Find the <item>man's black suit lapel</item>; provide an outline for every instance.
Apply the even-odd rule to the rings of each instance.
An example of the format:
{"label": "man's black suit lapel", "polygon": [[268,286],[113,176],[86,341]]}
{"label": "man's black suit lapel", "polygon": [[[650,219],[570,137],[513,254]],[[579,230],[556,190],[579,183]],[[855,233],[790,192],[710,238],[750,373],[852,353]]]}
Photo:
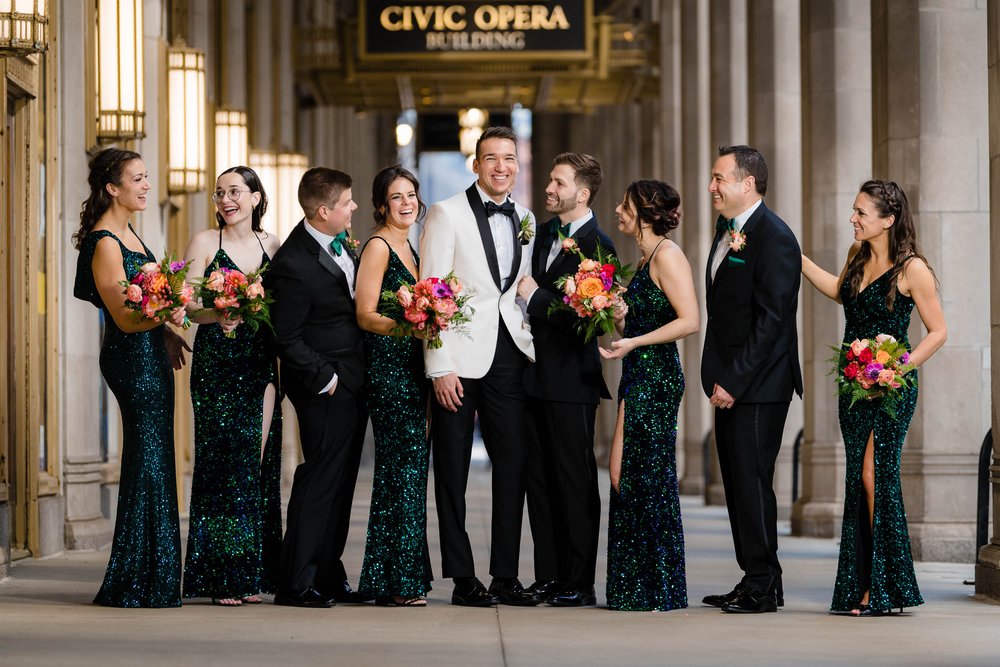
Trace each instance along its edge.
{"label": "man's black suit lapel", "polygon": [[[575,273],[579,263],[579,256],[574,252],[560,252],[552,262],[550,266],[545,269],[544,265],[551,251],[551,242],[541,259],[543,265],[542,274],[544,278],[554,276],[553,280],[563,275]],[[589,258],[596,258],[597,237],[598,225],[595,214],[572,235],[584,255]],[[551,233],[552,239],[558,239],[558,234]]]}
{"label": "man's black suit lapel", "polygon": [[502,287],[495,244],[483,202],[474,183],[466,191],[467,198],[471,209],[474,214],[492,277],[498,288]]}
{"label": "man's black suit lapel", "polygon": [[308,252],[316,257],[320,266],[332,275],[341,283],[345,291],[345,294],[350,295],[350,291],[347,276],[331,255],[305,230],[304,225],[307,224],[303,219],[292,233],[297,236],[299,241]]}
{"label": "man's black suit lapel", "polygon": [[534,246],[533,252],[532,271],[534,276],[540,276],[546,273],[546,262],[552,246],[558,236],[552,230],[552,223],[551,221],[540,229],[538,238]]}

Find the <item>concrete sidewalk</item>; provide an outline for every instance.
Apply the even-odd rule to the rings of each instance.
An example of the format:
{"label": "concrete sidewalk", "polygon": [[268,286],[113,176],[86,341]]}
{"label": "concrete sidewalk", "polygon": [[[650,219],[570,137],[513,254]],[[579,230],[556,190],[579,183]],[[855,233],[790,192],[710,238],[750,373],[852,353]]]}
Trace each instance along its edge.
{"label": "concrete sidewalk", "polygon": [[[437,581],[426,609],[343,605],[327,610],[307,610],[263,605],[226,609],[198,600],[170,610],[128,610],[104,608],[90,604],[104,573],[108,552],[74,552],[44,560],[15,562],[10,579],[0,583],[0,666],[45,665],[155,666],[200,665],[517,665],[631,666],[636,665],[1000,665],[1000,606],[972,598],[973,564],[920,563],[916,570],[926,604],[902,615],[861,619],[827,614],[836,568],[837,544],[833,540],[781,537],[786,606],[776,614],[733,616],[700,605],[701,596],[728,590],[737,579],[725,508],[702,506],[698,499],[683,499],[690,609],[661,613],[612,612],[604,608],[558,609],[551,607],[471,609],[450,606],[451,581]],[[488,584],[489,472],[479,468],[470,477],[468,525],[483,581]],[[364,471],[359,487],[346,563],[354,585],[361,565],[371,480]],[[520,579],[526,585],[532,581],[530,536],[525,525]],[[436,573],[440,572],[433,498],[429,512],[431,551]],[[602,605],[606,550],[602,538],[598,598]]]}

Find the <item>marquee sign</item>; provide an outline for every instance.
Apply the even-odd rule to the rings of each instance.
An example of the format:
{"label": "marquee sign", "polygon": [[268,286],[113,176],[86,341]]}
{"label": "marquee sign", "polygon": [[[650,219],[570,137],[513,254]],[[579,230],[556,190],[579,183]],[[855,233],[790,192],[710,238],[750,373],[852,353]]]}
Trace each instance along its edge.
{"label": "marquee sign", "polygon": [[591,49],[590,30],[593,0],[555,0],[524,3],[510,3],[474,1],[432,1],[369,0],[359,3],[360,58],[376,60],[421,58],[498,60],[538,58],[580,59],[589,57]]}

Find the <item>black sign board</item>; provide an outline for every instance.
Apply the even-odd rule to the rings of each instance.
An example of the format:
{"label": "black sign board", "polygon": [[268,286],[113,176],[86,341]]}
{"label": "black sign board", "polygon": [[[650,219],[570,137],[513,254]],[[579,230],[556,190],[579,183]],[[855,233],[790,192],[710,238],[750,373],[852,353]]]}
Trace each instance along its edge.
{"label": "black sign board", "polygon": [[592,0],[555,0],[527,2],[451,1],[445,0],[369,0],[359,2],[360,58],[377,60],[422,58],[439,59],[493,60],[543,58],[548,59],[583,59],[591,56]]}

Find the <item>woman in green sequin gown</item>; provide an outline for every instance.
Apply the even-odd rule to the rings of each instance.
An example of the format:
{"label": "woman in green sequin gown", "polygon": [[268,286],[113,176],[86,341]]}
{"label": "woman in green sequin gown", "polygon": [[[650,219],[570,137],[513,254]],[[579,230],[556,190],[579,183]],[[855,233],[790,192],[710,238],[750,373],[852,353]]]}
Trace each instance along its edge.
{"label": "woman in green sequin gown", "polygon": [[[900,483],[900,460],[906,433],[916,406],[918,388],[915,369],[912,386],[902,391],[894,418],[882,408],[882,398],[858,402],[850,408],[850,396],[840,396],[838,405],[841,429],[846,452],[845,500],[839,562],[831,610],[867,616],[887,613],[893,609],[919,605],[923,602],[915,576]],[[873,181],[864,183],[854,203],[852,219],[856,237],[840,277],[831,275],[803,257],[803,274],[822,293],[843,304],[846,320],[844,343],[889,334],[910,348],[907,334],[912,310],[915,305],[928,333],[909,355],[910,364],[920,366],[946,341],[946,328],[933,273],[917,249],[914,227],[905,194],[895,182]]]}
{"label": "woman in green sequin gown", "polygon": [[[121,469],[115,530],[107,571],[94,603],[118,607],[180,607],[181,556],[174,456],[173,423],[174,390],[171,366],[178,369],[183,363],[183,340],[163,325],[124,307],[124,291],[118,281],[131,280],[145,263],[157,261],[129,224],[131,215],[146,208],[146,195],[150,187],[145,165],[137,153],[109,147],[93,158],[88,179],[91,191],[81,213],[81,226],[75,237],[79,252],[73,295],[94,305],[103,312],[104,334],[100,356],[100,371],[118,402],[122,421]],[[184,311],[178,308],[170,323],[181,325]]]}
{"label": "woman in green sequin gown", "polygon": [[359,588],[360,594],[374,596],[377,604],[392,606],[426,606],[425,596],[432,578],[426,538],[426,501],[429,452],[427,434],[428,382],[425,378],[421,340],[389,335],[396,322],[377,313],[379,296],[383,290],[396,291],[402,283],[413,284],[419,274],[418,257],[408,241],[408,231],[424,212],[416,177],[398,165],[382,170],[375,178],[372,186],[376,233],[366,244],[361,256],[357,278],[356,302],[359,326],[364,330],[366,349],[366,390],[375,444],[372,492],[366,546]]}
{"label": "woman in green sequin gown", "polygon": [[663,611],[687,607],[683,528],[679,501],[675,449],[678,411],[685,385],[676,341],[699,330],[699,313],[690,265],[679,247],[665,236],[680,223],[680,199],[675,189],[664,182],[644,180],[631,183],[617,209],[619,230],[636,238],[643,260],[624,296],[628,308],[619,330],[624,337],[600,352],[605,359],[622,358],[618,416],[609,464],[611,479],[608,544],[607,602],[610,609],[634,611]]}
{"label": "woman in green sequin gown", "polygon": [[[191,303],[188,307],[199,326],[195,341],[191,375],[191,390],[195,427],[195,453],[190,506],[189,532],[183,583],[183,597],[210,597],[216,605],[231,606],[260,602],[259,592],[273,593],[281,543],[280,458],[282,422],[279,403],[276,399],[277,365],[270,328],[261,325],[255,333],[249,326],[224,318],[208,304]],[[205,230],[193,236],[185,255],[191,259],[191,276],[209,276],[215,267],[246,272],[263,268],[280,245],[276,236],[263,232],[262,223],[268,200],[255,171],[240,165],[220,174],[213,199],[217,207],[218,230]]]}

